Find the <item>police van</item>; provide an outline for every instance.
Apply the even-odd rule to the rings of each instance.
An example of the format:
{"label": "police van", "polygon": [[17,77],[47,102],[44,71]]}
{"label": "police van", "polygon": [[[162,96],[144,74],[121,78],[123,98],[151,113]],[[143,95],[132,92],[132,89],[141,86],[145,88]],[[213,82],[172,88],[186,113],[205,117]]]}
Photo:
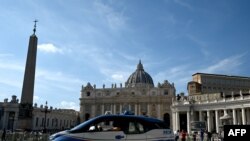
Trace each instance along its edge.
{"label": "police van", "polygon": [[125,141],[174,141],[174,135],[171,129],[167,128],[167,126],[164,122],[160,120],[155,118],[151,118],[143,116],[127,115],[115,115],[107,114],[109,115],[104,115],[93,118],[80,124],[72,129],[53,134],[49,138],[50,141],[96,141],[94,140],[103,141],[116,141],[118,140]]}

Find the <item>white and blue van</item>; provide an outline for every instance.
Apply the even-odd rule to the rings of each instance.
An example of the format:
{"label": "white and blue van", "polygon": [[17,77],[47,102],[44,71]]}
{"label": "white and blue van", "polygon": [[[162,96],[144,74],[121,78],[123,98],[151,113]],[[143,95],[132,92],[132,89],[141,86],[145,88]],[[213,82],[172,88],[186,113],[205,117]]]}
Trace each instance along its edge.
{"label": "white and blue van", "polygon": [[171,129],[167,128],[167,125],[162,121],[158,119],[143,116],[127,115],[101,115],[103,116],[96,117],[82,123],[72,129],[53,134],[49,138],[50,141],[115,141],[119,140],[124,141],[174,141],[174,135]]}

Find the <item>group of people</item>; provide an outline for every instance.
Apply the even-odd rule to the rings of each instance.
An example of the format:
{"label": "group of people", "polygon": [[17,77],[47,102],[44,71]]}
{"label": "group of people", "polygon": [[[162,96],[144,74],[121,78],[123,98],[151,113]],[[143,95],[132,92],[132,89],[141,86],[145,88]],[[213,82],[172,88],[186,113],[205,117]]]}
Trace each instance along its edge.
{"label": "group of people", "polygon": [[[179,141],[179,137],[181,140],[182,141],[186,141],[187,137],[188,137],[188,133],[184,130],[181,130],[181,133],[178,129],[175,135],[175,141]],[[200,140],[200,141],[204,141],[204,135],[206,132],[207,136],[207,140],[210,141],[211,141],[212,137],[212,133],[207,131],[205,131],[202,129],[200,129],[200,134],[199,132]],[[194,132],[192,135],[192,137],[193,141],[196,141],[197,139],[198,132]]]}
{"label": "group of people", "polygon": [[178,130],[177,129],[175,136],[175,141],[179,141],[179,138],[181,138],[181,141],[186,141],[186,139],[188,135],[186,131],[184,130],[181,131],[181,132]]}

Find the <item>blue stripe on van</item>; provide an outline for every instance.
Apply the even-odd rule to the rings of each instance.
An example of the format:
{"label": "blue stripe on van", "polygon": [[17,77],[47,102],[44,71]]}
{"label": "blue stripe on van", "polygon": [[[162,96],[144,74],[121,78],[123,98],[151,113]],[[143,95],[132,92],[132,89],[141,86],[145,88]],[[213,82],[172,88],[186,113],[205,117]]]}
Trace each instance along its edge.
{"label": "blue stripe on van", "polygon": [[67,136],[63,135],[55,139],[55,141],[89,141],[91,140],[86,140],[81,138],[77,138],[69,136]]}

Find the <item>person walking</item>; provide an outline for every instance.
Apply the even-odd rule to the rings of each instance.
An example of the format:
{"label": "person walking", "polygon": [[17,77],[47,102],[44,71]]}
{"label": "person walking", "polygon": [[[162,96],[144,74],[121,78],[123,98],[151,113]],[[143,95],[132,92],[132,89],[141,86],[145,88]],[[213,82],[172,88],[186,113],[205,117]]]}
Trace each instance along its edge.
{"label": "person walking", "polygon": [[182,141],[186,141],[186,138],[187,134],[184,129],[183,129],[181,133],[181,139]]}
{"label": "person walking", "polygon": [[212,141],[212,133],[211,132],[207,132],[207,135],[208,141]]}
{"label": "person walking", "polygon": [[202,128],[200,131],[200,140],[203,141],[204,137],[204,132]]}
{"label": "person walking", "polygon": [[1,141],[6,141],[6,129],[4,128],[1,139]]}
{"label": "person walking", "polygon": [[196,138],[197,132],[194,132],[193,135],[193,141],[196,141]]}
{"label": "person walking", "polygon": [[178,141],[179,137],[179,130],[177,130],[175,134],[175,141]]}

